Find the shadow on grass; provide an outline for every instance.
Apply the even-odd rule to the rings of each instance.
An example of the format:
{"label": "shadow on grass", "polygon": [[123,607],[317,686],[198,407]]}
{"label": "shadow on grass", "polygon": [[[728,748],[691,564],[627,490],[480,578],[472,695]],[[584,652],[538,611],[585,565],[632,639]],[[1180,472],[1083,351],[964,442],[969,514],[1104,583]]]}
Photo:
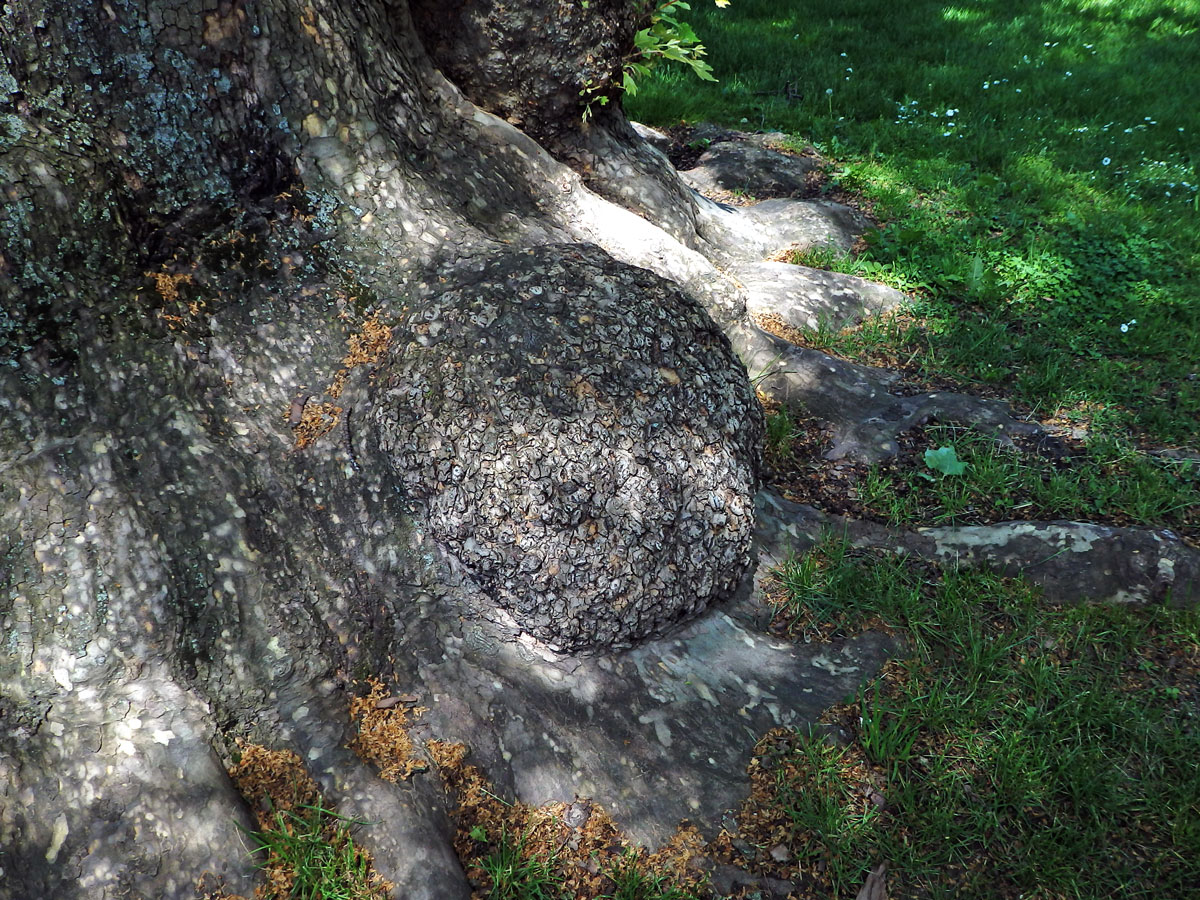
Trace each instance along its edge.
{"label": "shadow on grass", "polygon": [[740,0],[724,11],[696,4],[692,18],[721,82],[708,85],[666,68],[655,73],[629,105],[632,116],[663,124],[682,119],[719,121],[746,129],[779,129],[816,142],[836,164],[833,178],[869,201],[886,225],[864,256],[879,277],[927,285],[917,309],[924,326],[910,337],[918,362],[932,373],[1002,385],[1043,416],[1062,410],[1090,424],[1129,427],[1154,443],[1189,443],[1200,412],[1200,287],[1191,273],[1200,259],[1200,202],[1197,198],[1200,110],[1178,86],[1180,78],[1200,76],[1200,2],[992,2],[952,5],[930,0],[898,5],[875,0],[815,0],[802,6],[765,0]]}

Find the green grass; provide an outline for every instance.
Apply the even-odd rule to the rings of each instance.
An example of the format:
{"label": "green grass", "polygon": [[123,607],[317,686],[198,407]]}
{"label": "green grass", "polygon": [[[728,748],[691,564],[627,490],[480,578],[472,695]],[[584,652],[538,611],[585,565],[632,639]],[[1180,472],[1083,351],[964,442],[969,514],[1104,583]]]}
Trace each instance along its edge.
{"label": "green grass", "polygon": [[600,895],[599,900],[697,900],[704,888],[682,887],[667,875],[648,872],[633,852],[627,852],[606,869],[605,873],[613,882],[613,889]]}
{"label": "green grass", "polygon": [[789,848],[801,865],[818,863],[839,896],[860,886],[872,864],[888,862],[890,897],[1195,897],[1200,880],[1200,782],[1193,769],[1200,747],[1196,669],[1200,661],[1200,620],[1194,612],[1100,608],[1047,609],[1024,584],[980,572],[933,572],[894,557],[856,554],[832,539],[811,554],[790,561],[779,574],[788,594],[780,614],[800,623],[829,625],[846,634],[876,622],[901,631],[911,650],[889,675],[863,688],[838,723],[848,734],[843,746],[806,732],[768,752],[777,802],[790,826]]}
{"label": "green grass", "polygon": [[967,429],[938,425],[924,431],[930,448],[951,447],[966,467],[961,475],[944,475],[923,464],[900,467],[873,467],[859,487],[859,497],[870,510],[887,518],[891,524],[960,524],[965,521],[1002,521],[1016,517],[1049,519],[1067,518],[1165,526],[1194,531],[1200,528],[1200,464],[1184,461],[1156,460],[1110,439],[1096,439],[1085,454],[1062,464],[998,446],[994,438]]}
{"label": "green grass", "polygon": [[344,818],[321,805],[298,808],[300,812],[280,811],[275,812],[274,828],[249,833],[260,857],[260,865],[269,874],[262,889],[264,898],[295,900],[378,900],[387,894],[378,878],[373,875],[368,855],[354,843],[351,828],[359,823]]}
{"label": "green grass", "polygon": [[[488,900],[565,900],[569,896],[563,871],[563,861],[554,854],[530,852],[527,847],[528,834],[516,839],[505,830],[491,850],[480,862],[480,867],[489,879]],[[611,883],[610,889],[598,895],[598,900],[695,900],[702,895],[703,887],[681,886],[671,874],[649,872],[635,851],[627,850],[623,854],[610,858],[607,863],[598,861],[604,874]],[[482,839],[487,838],[481,831],[478,836]]]}
{"label": "green grass", "polygon": [[790,412],[785,408],[781,408],[765,418],[766,432],[764,437],[765,451],[768,456],[777,456],[787,454],[791,445],[797,436],[796,424]]}
{"label": "green grass", "polygon": [[563,900],[565,896],[562,879],[557,873],[556,859],[552,856],[525,853],[525,838],[514,838],[507,833],[502,833],[496,846],[481,863],[481,867],[490,879],[490,887],[487,894],[488,900]]}
{"label": "green grass", "polygon": [[1200,107],[1180,85],[1200,80],[1200,4],[1197,0],[1109,2],[1105,0],[886,3],[881,0],[815,0],[801,5],[765,0],[736,0],[726,11],[697,3],[691,17],[721,82],[710,85],[665,67],[656,71],[627,104],[632,116],[653,123],[710,120],[750,129],[779,129],[816,144],[835,162],[834,182],[863,196],[885,223],[861,258],[839,264],[918,292],[917,322],[890,339],[926,373],[1008,386],[1015,397],[1045,415],[1061,412],[1167,444],[1194,441],[1194,422],[1200,418],[1200,288],[1194,275],[1200,256]]}

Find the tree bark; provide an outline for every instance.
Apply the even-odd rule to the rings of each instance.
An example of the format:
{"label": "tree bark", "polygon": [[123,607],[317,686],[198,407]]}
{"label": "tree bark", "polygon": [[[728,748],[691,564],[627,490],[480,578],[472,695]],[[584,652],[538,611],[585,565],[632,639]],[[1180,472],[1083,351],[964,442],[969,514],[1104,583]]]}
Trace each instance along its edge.
{"label": "tree bark", "polygon": [[661,843],[683,815],[716,821],[746,788],[742,770],[759,733],[810,719],[878,665],[887,644],[871,635],[829,654],[767,638],[749,574],[761,417],[735,346],[779,392],[819,404],[845,426],[838,453],[886,454],[888,437],[934,407],[972,415],[970,404],[890,398],[887,379],[814,353],[784,352],[746,317],[746,293],[730,268],[795,241],[794,225],[747,217],[694,195],[634,133],[613,102],[585,127],[578,112],[581,85],[616,74],[635,19],[632,3],[460,3],[208,0],[20,0],[0,20],[0,833],[0,896],[187,898],[205,871],[248,894],[255,874],[236,825],[253,824],[225,772],[238,737],[296,751],[343,814],[375,823],[362,837],[403,897],[467,896],[443,791],[431,773],[393,787],[350,751],[349,696],[371,675],[430,706],[417,735],[466,741],[500,789],[533,803],[588,794],[610,805],[637,839]]}
{"label": "tree bark", "polygon": [[[14,4],[3,22],[0,266],[2,301],[0,607],[5,639],[0,675],[0,869],[15,895],[187,897],[204,871],[247,893],[254,873],[235,824],[251,825],[224,772],[236,736],[295,749],[345,813],[383,824],[366,837],[383,871],[410,897],[466,894],[442,795],[431,776],[393,791],[343,748],[352,735],[345,707],[354,680],[377,673],[441,703],[429,717],[441,736],[494,728],[494,712],[455,708],[454,697],[486,668],[496,647],[530,631],[564,647],[629,645],[729,594],[747,567],[760,426],[745,376],[698,298],[727,319],[738,311],[708,262],[647,221],[602,201],[523,132],[473,105],[432,65],[405,3],[29,3]],[[405,457],[403,433],[387,426],[408,409],[404,348],[461,326],[500,345],[493,396],[444,372],[438,387],[452,403],[423,417],[427,441]],[[510,553],[523,521],[502,472],[513,463],[499,432],[533,427],[509,408],[533,398],[545,440],[519,458],[543,470],[541,546]],[[483,474],[438,469],[448,416],[469,412],[487,433],[461,457]],[[487,288],[500,304],[511,291],[546,292],[545,321],[496,321],[469,293]],[[465,478],[471,515],[428,519],[422,503]],[[494,672],[486,684],[513,684],[561,658],[533,640],[519,671]],[[555,478],[556,455],[580,435],[562,429],[585,418],[597,445],[572,448],[571,478]],[[550,695],[525,711],[532,726],[567,729]],[[547,358],[565,334],[588,356],[570,363]],[[525,50],[534,69],[556,72],[550,43]],[[582,600],[573,586],[587,572],[611,587]],[[668,447],[681,455],[677,468],[661,471],[647,454]],[[549,135],[554,115],[574,123],[578,108],[568,103],[540,117]],[[660,708],[638,739],[654,743],[666,727]],[[620,40],[597,32],[610,70]],[[573,277],[594,285],[585,302],[574,300]],[[628,677],[610,689],[634,710]],[[589,315],[601,319],[595,346],[586,346]],[[577,765],[548,789],[569,792]],[[577,748],[589,748],[581,705]],[[622,774],[597,775],[598,792]]]}
{"label": "tree bark", "polygon": [[623,61],[633,51],[635,30],[648,24],[651,5],[643,0],[599,0],[585,4],[569,0],[529,0],[520,4],[497,3],[492,0],[462,0],[448,5],[434,0],[416,0],[412,5],[414,23],[434,62],[474,103],[513,124],[539,142],[547,151],[582,175],[587,186],[604,197],[647,218],[681,242],[693,247],[703,244],[697,233],[696,197],[681,182],[663,156],[637,138],[622,111]]}

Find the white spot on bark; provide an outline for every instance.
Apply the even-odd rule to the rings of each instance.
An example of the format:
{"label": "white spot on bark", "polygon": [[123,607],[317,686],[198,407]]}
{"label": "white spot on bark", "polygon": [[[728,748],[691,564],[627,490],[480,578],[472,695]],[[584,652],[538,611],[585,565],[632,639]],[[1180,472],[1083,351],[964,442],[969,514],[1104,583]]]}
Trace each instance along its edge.
{"label": "white spot on bark", "polygon": [[53,669],[53,676],[56,682],[66,690],[72,690],[73,686],[68,669],[61,666]]}
{"label": "white spot on bark", "polygon": [[823,670],[834,676],[848,674],[860,671],[859,666],[840,665],[836,662],[823,654],[819,654],[810,661],[812,666]]}
{"label": "white spot on bark", "polygon": [[47,862],[54,863],[69,832],[69,830],[65,814],[60,814],[55,820],[50,844],[47,850],[45,858]]}

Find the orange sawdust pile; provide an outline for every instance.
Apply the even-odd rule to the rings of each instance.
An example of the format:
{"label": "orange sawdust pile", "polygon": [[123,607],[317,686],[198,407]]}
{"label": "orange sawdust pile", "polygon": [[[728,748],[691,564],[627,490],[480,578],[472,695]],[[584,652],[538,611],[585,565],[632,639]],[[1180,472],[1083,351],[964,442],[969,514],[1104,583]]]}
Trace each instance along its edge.
{"label": "orange sawdust pile", "polygon": [[351,335],[348,342],[349,351],[342,361],[343,368],[337,373],[328,391],[329,395],[336,398],[340,395],[350,370],[361,365],[373,364],[383,357],[390,344],[392,335],[390,328],[381,322],[379,312],[375,312],[371,317],[365,320],[359,332]]}
{"label": "orange sawdust pile", "polygon": [[295,813],[316,805],[321,797],[318,787],[297,755],[289,750],[270,750],[262,746],[238,741],[241,759],[228,771],[238,790],[250,806],[260,826],[265,829],[274,825],[276,812]]}
{"label": "orange sawdust pile", "polygon": [[327,402],[305,403],[299,422],[294,427],[296,449],[303,449],[334,429],[339,422],[343,409],[338,405]]}
{"label": "orange sawdust pile", "polygon": [[635,866],[639,871],[669,877],[684,890],[701,885],[702,875],[691,863],[703,851],[703,841],[696,829],[685,825],[667,845],[652,855],[632,848],[606,810],[586,799],[569,803],[556,802],[537,807],[501,799],[480,769],[465,762],[469,750],[462,744],[432,741],[426,745],[441,777],[456,801],[454,847],[475,890],[474,897],[484,897],[493,885],[482,864],[501,842],[518,846],[523,859],[548,859],[562,879],[565,896],[587,900],[613,892],[614,882],[608,873],[618,866]]}
{"label": "orange sawdust pile", "polygon": [[381,778],[390,782],[409,778],[413,773],[427,769],[426,763],[414,754],[414,745],[408,732],[412,719],[427,711],[427,707],[410,706],[417,698],[408,695],[391,696],[382,681],[373,677],[367,679],[371,691],[364,696],[352,698],[350,705],[350,719],[358,724],[358,734],[349,746],[359,757],[376,765]]}
{"label": "orange sawdust pile", "polygon": [[154,282],[154,290],[164,305],[158,312],[158,316],[172,330],[180,330],[194,324],[206,307],[205,301],[195,298],[188,300],[184,298],[180,289],[184,285],[193,285],[197,282],[191,273],[172,272],[168,270],[168,264],[164,264],[161,271],[144,271],[144,277]]}
{"label": "orange sawdust pile", "polygon": [[[342,361],[342,366],[335,374],[324,393],[335,400],[341,396],[351,371],[358,366],[374,364],[382,357],[390,345],[392,337],[390,328],[380,321],[380,313],[377,311],[364,321],[359,330],[348,337],[348,351]],[[303,449],[333,430],[340,423],[343,407],[331,402],[300,402],[289,405],[283,416],[292,423],[296,449]]]}

